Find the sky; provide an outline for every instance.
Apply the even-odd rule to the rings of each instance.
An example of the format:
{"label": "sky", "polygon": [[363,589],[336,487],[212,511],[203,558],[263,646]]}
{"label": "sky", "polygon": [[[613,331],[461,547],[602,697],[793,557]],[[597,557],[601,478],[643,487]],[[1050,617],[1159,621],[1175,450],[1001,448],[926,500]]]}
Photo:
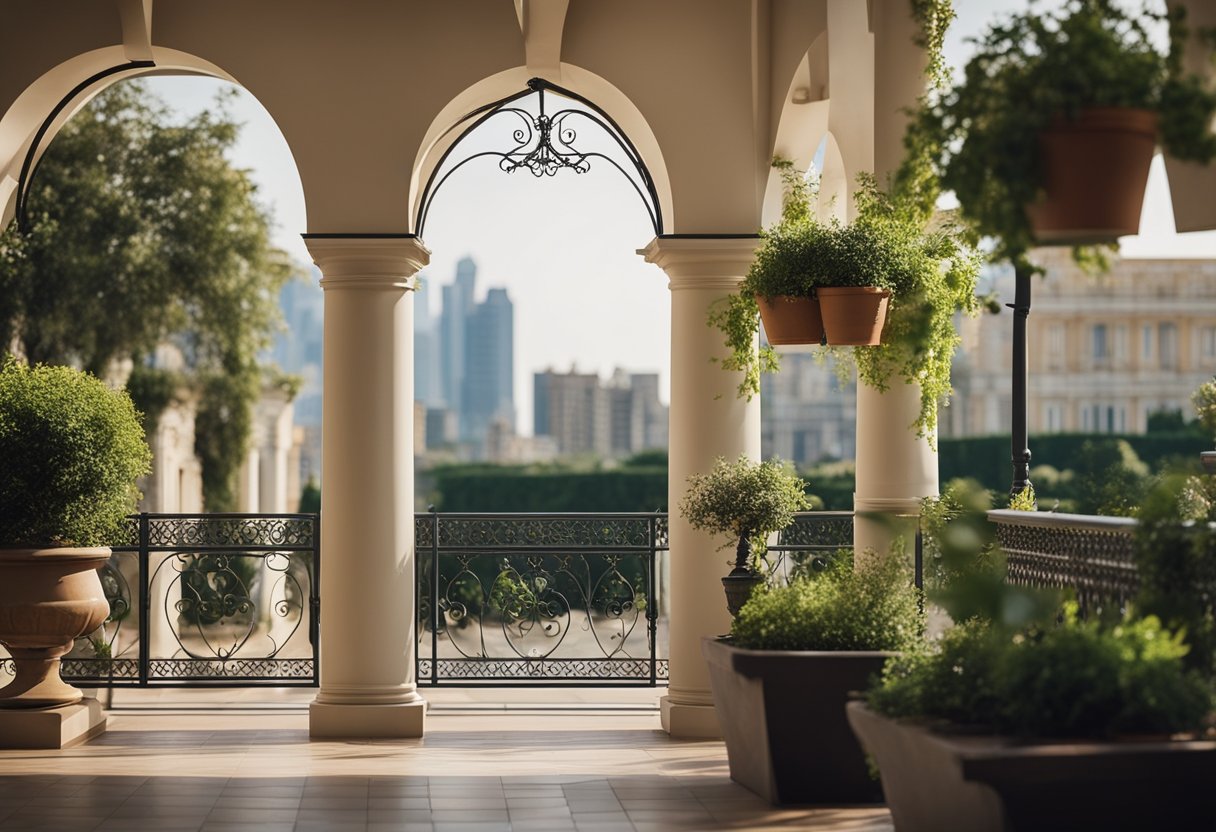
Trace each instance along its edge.
{"label": "sky", "polygon": [[[519,432],[532,433],[532,372],[547,369],[594,371],[605,377],[618,365],[632,371],[659,371],[664,401],[669,393],[670,298],[665,275],[635,253],[654,237],[640,199],[617,172],[601,165],[582,175],[566,172],[539,180],[522,171],[507,176],[487,160],[479,168],[471,165],[450,179],[437,194],[423,235],[433,259],[422,275],[431,289],[452,281],[456,261],[468,254],[479,264],[478,298],[490,287],[506,286],[515,305],[515,400]],[[275,219],[275,243],[304,264],[311,261],[299,235],[305,230],[304,198],[290,150],[271,118],[252,95],[242,92],[230,105],[234,117],[245,124],[231,161],[248,170]],[[1162,159],[1154,161],[1146,197],[1140,236],[1123,239],[1123,255],[1131,257],[1216,257],[1216,232],[1175,235]],[[978,33],[994,15],[1027,8],[1027,0],[954,0],[959,15],[946,43],[947,59],[958,71],[971,51],[965,39]],[[208,107],[225,82],[200,77],[153,77],[146,82],[183,116]],[[439,291],[428,300],[432,314],[439,312]],[[1042,0],[1040,8],[1059,6],[1059,0]],[[412,161],[414,148],[402,150]]]}

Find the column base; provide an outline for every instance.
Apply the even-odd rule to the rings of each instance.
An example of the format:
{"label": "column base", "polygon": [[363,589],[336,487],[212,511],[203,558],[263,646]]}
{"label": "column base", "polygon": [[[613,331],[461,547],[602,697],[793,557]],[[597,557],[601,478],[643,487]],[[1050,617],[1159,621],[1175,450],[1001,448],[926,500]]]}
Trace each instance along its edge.
{"label": "column base", "polygon": [[660,699],[662,728],[673,738],[690,739],[721,739],[723,735],[716,710],[713,705],[686,704],[672,701],[672,696],[665,696]]}
{"label": "column base", "polygon": [[104,733],[109,725],[107,716],[97,699],[85,698],[79,702],[59,707],[39,709],[0,709],[0,749],[63,749],[86,742]]}
{"label": "column base", "polygon": [[340,739],[373,738],[396,739],[419,738],[423,736],[427,703],[420,699],[409,703],[385,705],[356,705],[313,702],[309,710],[309,731],[311,739]]}

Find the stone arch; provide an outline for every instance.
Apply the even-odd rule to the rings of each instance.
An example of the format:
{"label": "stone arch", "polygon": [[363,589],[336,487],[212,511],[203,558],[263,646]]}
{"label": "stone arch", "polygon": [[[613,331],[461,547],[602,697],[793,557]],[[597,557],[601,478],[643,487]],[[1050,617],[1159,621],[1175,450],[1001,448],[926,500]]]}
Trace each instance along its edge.
{"label": "stone arch", "polygon": [[[207,76],[234,83],[253,94],[250,89],[218,65],[192,54],[163,47],[151,46],[151,61],[130,61],[123,46],[110,46],[82,53],[50,69],[26,88],[0,118],[0,228],[6,227],[13,219],[18,208],[17,201],[24,180],[32,175],[38,161],[65,123],[100,92],[118,81],[140,77],[183,74]],[[290,148],[290,137],[279,128]],[[266,108],[273,121],[275,116]]]}
{"label": "stone arch", "polygon": [[[418,229],[426,188],[448,151],[456,144],[471,121],[466,121],[466,116],[480,108],[526,90],[529,82],[537,74],[526,67],[516,67],[488,77],[468,87],[452,99],[433,119],[416,154],[412,170],[409,194],[409,228]],[[561,64],[559,86],[585,98],[604,111],[635,148],[653,183],[658,210],[662,219],[660,232],[674,227],[674,203],[668,170],[656,136],[640,110],[626,95],[603,77],[574,65]]]}

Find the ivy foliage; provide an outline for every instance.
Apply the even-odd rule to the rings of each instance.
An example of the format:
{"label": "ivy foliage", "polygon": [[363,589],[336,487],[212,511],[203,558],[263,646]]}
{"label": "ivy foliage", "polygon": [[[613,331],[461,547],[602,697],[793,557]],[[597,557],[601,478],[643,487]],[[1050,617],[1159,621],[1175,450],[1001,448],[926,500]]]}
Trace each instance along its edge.
{"label": "ivy foliage", "polygon": [[793,581],[787,585],[756,591],[744,606],[732,624],[733,644],[742,648],[772,650],[866,650],[899,651],[909,649],[919,641],[923,632],[923,615],[919,608],[919,594],[900,558],[888,557],[865,569],[855,571],[848,562],[824,569],[809,577]]}
{"label": "ivy foliage", "polygon": [[134,483],[149,470],[150,456],[134,405],[124,392],[110,390],[97,377],[66,367],[36,366],[32,368],[9,357],[0,368],[0,453],[5,473],[0,478],[0,546],[103,546],[118,541],[123,520],[134,509],[140,495]]}
{"label": "ivy foliage", "polygon": [[[1057,10],[1033,5],[1029,11],[1003,18],[974,41],[976,48],[960,82],[933,99],[925,101],[917,113],[914,131],[939,149],[934,161],[943,187],[957,194],[963,216],[977,235],[994,238],[993,260],[1009,260],[1020,268],[1034,270],[1025,254],[1035,243],[1025,207],[1040,194],[1039,134],[1058,118],[1073,119],[1086,107],[1118,107],[1148,109],[1158,113],[1161,140],[1165,150],[1177,158],[1205,162],[1216,156],[1216,137],[1209,128],[1216,113],[1216,94],[1198,77],[1184,73],[1180,57],[1188,34],[1181,3],[1168,13],[1157,13],[1143,6],[1132,12],[1114,0],[1070,0]],[[1153,26],[1169,24],[1170,49],[1163,55],[1152,41]],[[1102,264],[1091,255],[1084,259]]]}
{"label": "ivy foliage", "polygon": [[[955,313],[978,314],[982,305],[975,293],[981,261],[973,235],[953,214],[936,211],[940,191],[934,161],[940,154],[940,134],[927,129],[923,119],[911,119],[905,137],[905,158],[885,191],[872,176],[859,176],[852,223],[817,219],[812,205],[818,196],[816,184],[786,160],[773,160],[784,185],[782,215],[778,225],[764,231],[752,266],[738,291],[712,307],[707,322],[722,331],[730,353],[719,361],[724,369],[743,373],[738,394],[748,398],[760,392],[760,373],[779,371],[779,357],[769,345],[754,348],[760,320],[755,296],[812,296],[817,288],[828,286],[878,286],[892,291],[882,345],[833,350],[839,372],[850,375],[855,364],[860,381],[880,390],[888,389],[894,376],[919,387],[922,406],[911,428],[934,441],[938,406],[949,398],[951,362],[960,340],[954,321]],[[928,56],[928,91],[921,107],[944,85],[948,74],[941,51],[945,31],[954,15],[949,0],[919,1],[912,4]]]}
{"label": "ivy foliage", "polygon": [[[48,148],[30,182],[28,234],[11,227],[0,237],[0,344],[13,345],[32,362],[72,364],[105,376],[115,362],[129,359],[143,368],[161,343],[175,342],[186,359],[185,383],[199,384],[204,395],[196,437],[204,468],[204,498],[209,511],[233,509],[234,482],[249,441],[248,410],[258,394],[260,355],[279,320],[278,291],[296,269],[285,254],[270,244],[271,218],[247,172],[233,167],[226,157],[240,135],[222,94],[211,109],[181,122],[138,81],[125,81],[109,87],[69,120]],[[165,403],[164,381],[140,370],[134,376],[134,391],[145,402],[152,423]]]}

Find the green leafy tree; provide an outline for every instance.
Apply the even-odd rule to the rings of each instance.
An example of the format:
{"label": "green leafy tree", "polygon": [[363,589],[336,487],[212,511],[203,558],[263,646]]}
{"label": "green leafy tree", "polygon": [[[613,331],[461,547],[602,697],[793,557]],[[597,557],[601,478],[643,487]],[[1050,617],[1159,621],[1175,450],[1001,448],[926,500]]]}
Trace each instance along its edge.
{"label": "green leafy tree", "polygon": [[[181,122],[140,82],[128,81],[110,87],[68,122],[46,151],[31,180],[25,233],[12,226],[0,236],[0,346],[13,346],[31,362],[75,364],[105,377],[115,361],[130,359],[142,367],[157,346],[169,340],[179,345],[188,365],[188,376],[202,391],[196,447],[203,464],[204,498],[209,511],[234,508],[235,479],[249,439],[251,404],[259,393],[259,356],[278,321],[277,294],[295,268],[285,254],[270,244],[271,218],[247,172],[233,167],[227,157],[241,129],[226,109],[229,95],[219,95],[213,108]],[[148,388],[157,394],[139,404],[168,403],[162,387],[138,379],[136,396]]]}

